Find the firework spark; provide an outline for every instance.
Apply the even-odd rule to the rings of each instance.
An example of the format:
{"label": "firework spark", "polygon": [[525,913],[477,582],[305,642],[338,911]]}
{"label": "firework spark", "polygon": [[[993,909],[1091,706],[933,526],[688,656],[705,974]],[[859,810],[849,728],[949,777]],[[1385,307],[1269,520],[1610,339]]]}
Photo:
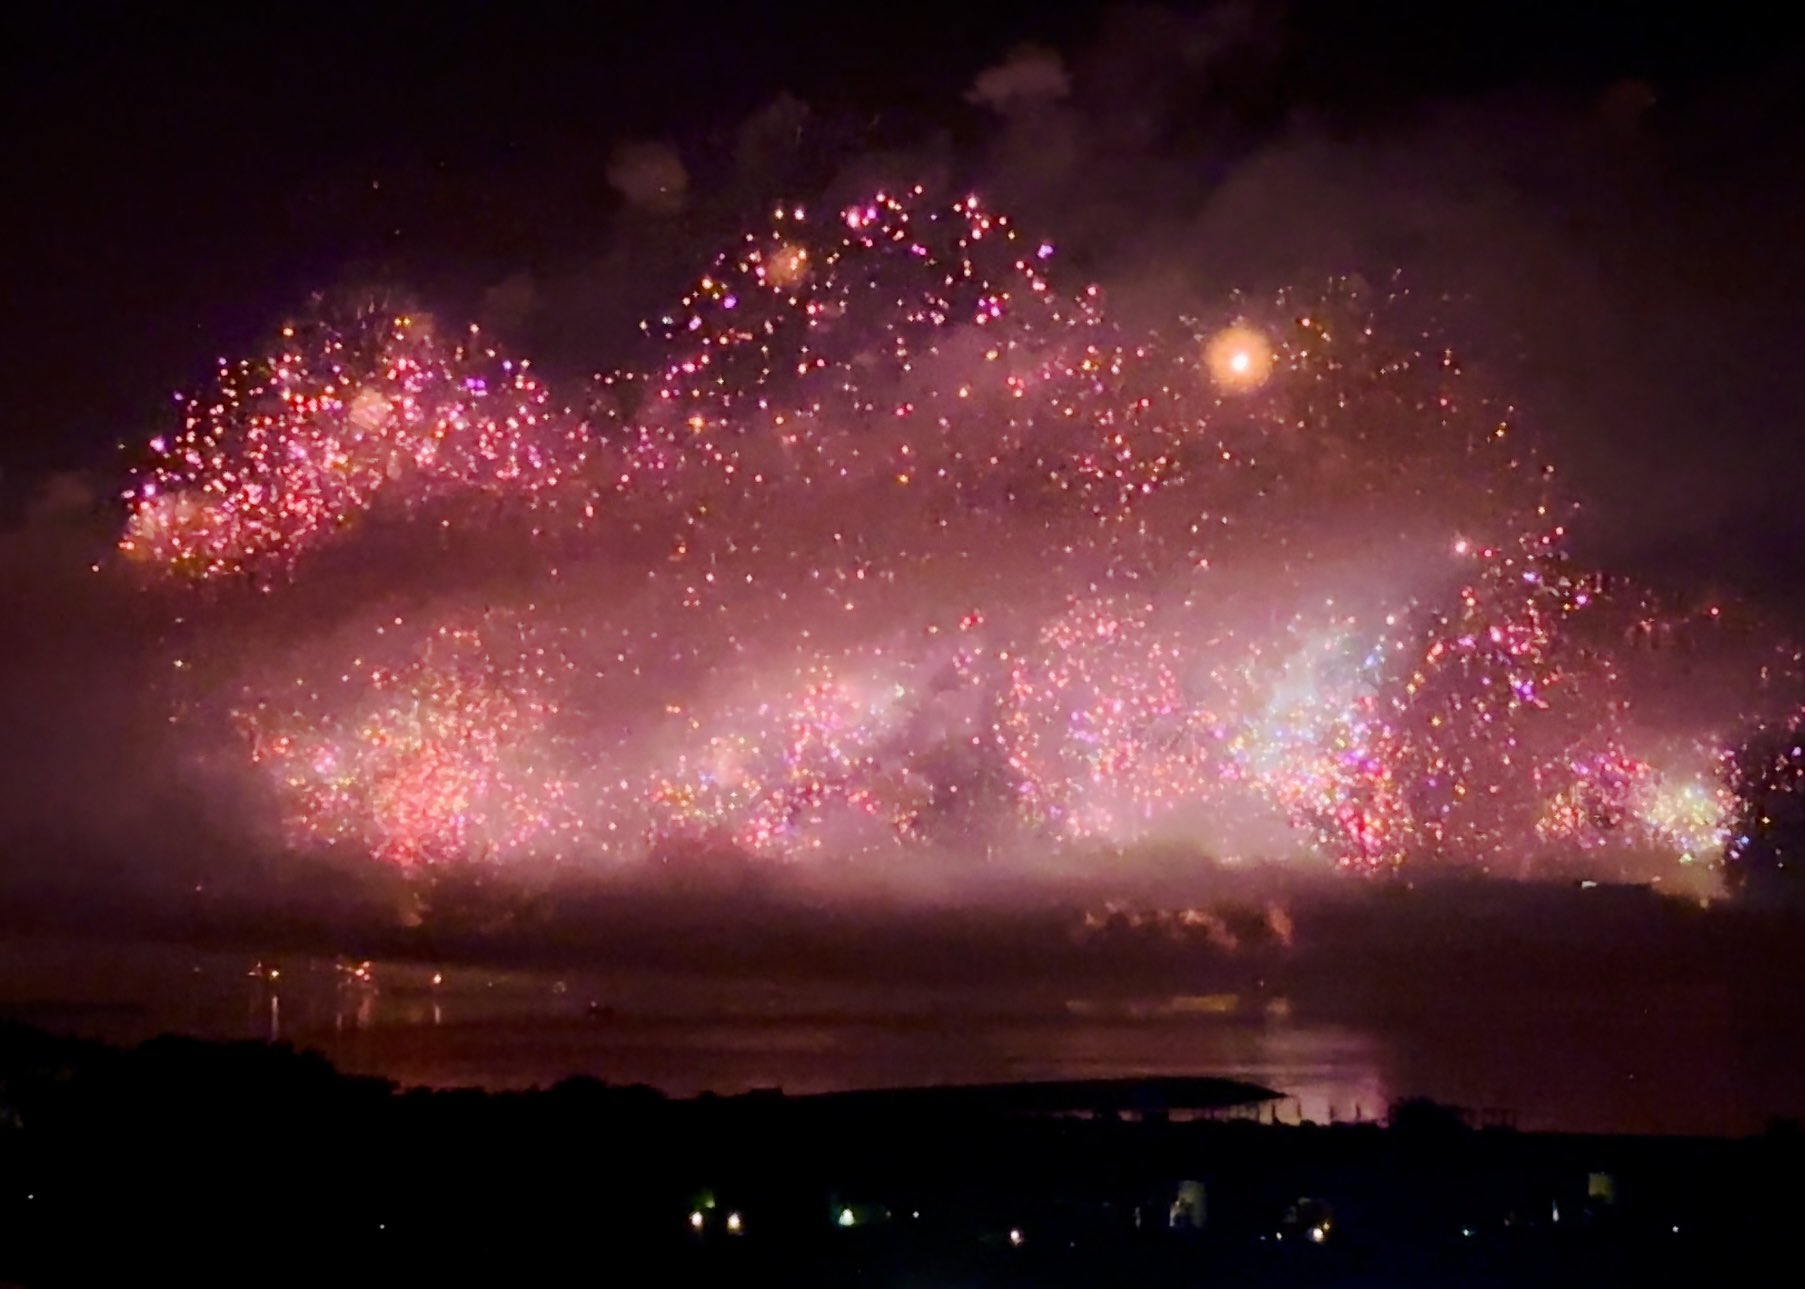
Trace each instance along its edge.
{"label": "firework spark", "polygon": [[[184,711],[224,718],[276,790],[297,843],[360,850],[402,865],[543,855],[618,864],[697,837],[760,855],[910,855],[927,846],[1127,844],[1159,836],[1224,849],[1234,820],[1294,853],[1372,871],[1433,862],[1519,868],[1542,857],[1639,848],[1666,862],[1713,862],[1731,835],[1722,757],[1675,757],[1645,649],[1673,617],[1571,561],[1565,503],[1507,407],[1486,399],[1405,294],[1332,283],[1136,334],[1115,321],[1100,290],[1058,288],[1052,250],[973,198],[938,205],[916,188],[820,217],[790,205],[719,258],[670,311],[644,324],[657,360],[604,376],[566,413],[530,369],[469,335],[448,342],[419,314],[377,308],[295,324],[265,358],[222,366],[214,389],[187,401],[130,491],[123,552],[146,567],[229,587],[250,574],[263,595],[196,599],[183,610]],[[359,555],[360,583],[309,581],[329,546]],[[1721,748],[1743,713],[1726,697],[1706,749]],[[462,579],[460,596],[417,592]]]}
{"label": "firework spark", "polygon": [[120,549],[134,560],[203,578],[284,565],[353,528],[361,518],[385,504],[406,515],[433,501],[472,494],[549,494],[582,465],[585,446],[578,427],[555,410],[526,362],[515,362],[484,346],[476,330],[448,343],[427,316],[366,307],[339,319],[323,316],[282,328],[279,346],[259,359],[232,364],[222,360],[213,389],[184,401],[180,430],[151,440],[153,461],[126,496],[130,515]]}

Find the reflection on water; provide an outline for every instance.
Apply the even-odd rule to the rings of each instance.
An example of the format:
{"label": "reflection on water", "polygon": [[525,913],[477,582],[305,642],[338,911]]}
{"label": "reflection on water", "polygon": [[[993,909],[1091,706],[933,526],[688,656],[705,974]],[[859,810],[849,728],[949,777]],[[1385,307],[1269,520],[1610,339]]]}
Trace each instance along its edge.
{"label": "reflection on water", "polygon": [[404,1022],[336,1031],[321,1044],[343,1068],[386,1075],[406,1083],[523,1088],[577,1072],[616,1082],[651,1084],[675,1095],[780,1087],[793,1094],[871,1087],[1059,1078],[1210,1073],[1247,1079],[1290,1094],[1282,1117],[1344,1118],[1380,1115],[1388,1100],[1371,1040],[1337,1027],[1261,1021],[1241,1025],[1210,1016],[1163,1023],[1108,1023],[1067,1017],[891,1016],[879,1018],[801,1013],[791,1016],[620,1016],[603,1021],[545,1015],[454,1022],[425,1027]]}
{"label": "reflection on water", "polygon": [[[749,986],[680,978],[557,978],[414,967],[310,963],[274,980],[257,977],[274,1037],[323,1050],[347,1071],[378,1074],[409,1085],[524,1088],[580,1073],[617,1083],[648,1083],[676,1096],[780,1087],[794,1094],[872,1087],[1054,1078],[1209,1073],[1250,1080],[1287,1093],[1280,1117],[1325,1120],[1379,1116],[1389,1100],[1372,1039],[1344,1027],[1296,1020],[1285,999],[1224,994],[1044,1001],[895,994],[881,999],[857,989]],[[287,1031],[277,1029],[282,1005],[290,1019]]]}
{"label": "reflection on water", "polygon": [[1805,1113],[1799,1030],[1745,1013],[1710,990],[1629,1001],[1490,997],[1447,1013],[1361,1022],[1315,1014],[1296,998],[1239,993],[1106,997],[929,992],[870,984],[815,985],[662,975],[557,976],[452,967],[304,959],[271,963],[181,949],[14,942],[1,948],[0,1012],[42,1025],[127,1042],[170,1030],[221,1038],[277,1039],[322,1050],[346,1071],[384,1076],[407,1085],[525,1088],[580,1073],[617,1083],[647,1083],[674,1095],[779,1087],[796,1094],[866,1087],[1130,1075],[1212,1074],[1246,1079],[1286,1093],[1281,1119],[1378,1118],[1395,1096],[1426,1094],[1478,1109],[1507,1109],[1523,1127],[1616,1131],[1740,1132],[1759,1128],[1768,1115]]}

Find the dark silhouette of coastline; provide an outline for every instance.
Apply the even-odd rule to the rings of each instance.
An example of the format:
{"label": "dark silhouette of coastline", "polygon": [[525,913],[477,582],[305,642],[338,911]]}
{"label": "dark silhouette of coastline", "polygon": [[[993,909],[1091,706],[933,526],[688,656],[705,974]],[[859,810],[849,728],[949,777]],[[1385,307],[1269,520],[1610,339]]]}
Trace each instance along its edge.
{"label": "dark silhouette of coastline", "polygon": [[118,1283],[153,1275],[187,1284],[542,1282],[581,1274],[611,1283],[986,1284],[1763,1283],[1790,1265],[1791,1218],[1805,1195],[1805,1137],[1794,1124],[1743,1140],[1542,1135],[1474,1125],[1462,1112],[1422,1100],[1394,1106],[1389,1124],[1272,1124],[1273,1091],[1220,1079],[1108,1080],[786,1097],[778,1091],[674,1101],[649,1088],[573,1079],[530,1093],[402,1091],[386,1081],[340,1075],[322,1056],[275,1045],[162,1038],[126,1050],[13,1024],[0,1027],[0,1276],[27,1286]]}

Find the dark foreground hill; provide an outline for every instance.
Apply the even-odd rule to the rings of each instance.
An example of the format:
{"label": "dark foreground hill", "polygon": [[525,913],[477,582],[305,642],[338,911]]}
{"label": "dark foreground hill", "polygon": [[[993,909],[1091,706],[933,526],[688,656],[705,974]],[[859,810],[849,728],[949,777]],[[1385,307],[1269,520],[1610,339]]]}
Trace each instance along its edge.
{"label": "dark foreground hill", "polygon": [[282,1047],[162,1039],[125,1051],[14,1027],[0,1030],[0,1275],[30,1286],[172,1279],[184,1284],[735,1283],[922,1285],[1408,1284],[1791,1283],[1793,1219],[1805,1199],[1805,1138],[1784,1126],[1749,1140],[1552,1136],[1473,1128],[1456,1112],[1424,1102],[1395,1107],[1390,1125],[1280,1126],[1258,1121],[1266,1090],[1214,1079],[1113,1081],[794,1098],[776,1092],[676,1102],[648,1089],[575,1080],[532,1093],[418,1092],[340,1075],[321,1058]]}

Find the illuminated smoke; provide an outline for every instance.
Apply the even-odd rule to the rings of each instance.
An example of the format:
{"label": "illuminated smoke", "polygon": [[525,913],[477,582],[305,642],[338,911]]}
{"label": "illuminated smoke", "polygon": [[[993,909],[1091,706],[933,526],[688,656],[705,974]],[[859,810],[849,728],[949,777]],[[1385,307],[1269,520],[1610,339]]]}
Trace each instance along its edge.
{"label": "illuminated smoke", "polygon": [[261,359],[222,365],[215,388],[190,398],[129,492],[122,552],[184,604],[177,703],[200,740],[227,728],[281,803],[292,840],[411,866],[466,861],[629,865],[678,844],[719,844],[754,856],[907,862],[927,849],[968,854],[1164,840],[1380,871],[1440,862],[1515,871],[1608,852],[1653,873],[1716,860],[1728,833],[1722,748],[1746,715],[1734,685],[1711,712],[1667,721],[1661,703],[1677,687],[1635,642],[1670,620],[1654,602],[1572,563],[1568,507],[1507,406],[1488,400],[1404,294],[1330,282],[1140,334],[1117,324],[1097,287],[1056,284],[1052,247],[971,198],[939,205],[915,189],[823,214],[788,204],[722,255],[673,308],[644,324],[661,357],[560,403],[525,364],[409,311],[372,307],[297,321]]}

